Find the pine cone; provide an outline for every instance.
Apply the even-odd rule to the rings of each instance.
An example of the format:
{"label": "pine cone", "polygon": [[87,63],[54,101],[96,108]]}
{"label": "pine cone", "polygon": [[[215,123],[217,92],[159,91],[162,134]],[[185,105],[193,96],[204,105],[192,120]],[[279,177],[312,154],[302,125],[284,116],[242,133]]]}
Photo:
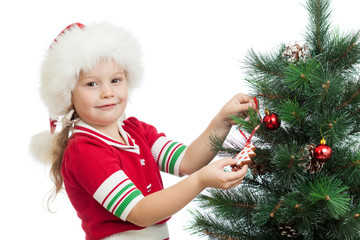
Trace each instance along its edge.
{"label": "pine cone", "polygon": [[300,60],[304,62],[306,61],[306,59],[311,57],[311,55],[309,49],[306,45],[301,46],[301,45],[295,42],[295,44],[285,46],[282,56],[287,58],[289,62],[295,62]]}
{"label": "pine cone", "polygon": [[288,237],[289,238],[297,238],[299,235],[299,233],[298,229],[295,228],[288,225],[280,225],[279,228],[280,232],[281,230],[281,235],[284,236]]}
{"label": "pine cone", "polygon": [[252,170],[253,174],[258,175],[264,175],[266,172],[264,168],[261,164],[252,163],[252,164],[249,165],[249,166]]}
{"label": "pine cone", "polygon": [[314,159],[313,156],[314,152],[315,144],[310,143],[310,144],[305,145],[301,151],[299,152],[300,156],[300,162],[302,162],[298,165],[301,166],[303,169],[304,173],[310,172],[308,173],[313,174],[320,172],[321,171],[323,167],[325,162],[320,162]]}
{"label": "pine cone", "polygon": [[312,174],[317,173],[321,171],[325,163],[326,162],[320,162],[314,159],[311,159],[311,161],[308,167],[310,174]]}
{"label": "pine cone", "polygon": [[316,145],[311,143],[306,145],[300,150],[299,155],[299,162],[300,160],[299,166],[303,168],[303,170],[305,174],[308,170],[311,163],[312,157],[313,159],[313,154],[315,146]]}

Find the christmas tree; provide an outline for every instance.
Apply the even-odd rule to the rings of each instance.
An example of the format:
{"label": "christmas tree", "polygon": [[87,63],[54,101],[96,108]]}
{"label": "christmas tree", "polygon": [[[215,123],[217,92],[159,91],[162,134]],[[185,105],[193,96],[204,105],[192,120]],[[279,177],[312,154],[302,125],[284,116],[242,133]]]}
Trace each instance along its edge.
{"label": "christmas tree", "polygon": [[237,124],[237,130],[244,135],[228,135],[227,139],[216,137],[211,137],[211,143],[220,156],[239,157],[238,153],[251,141],[245,142],[255,132],[251,139],[256,148],[249,170],[241,185],[229,190],[208,189],[197,198],[198,208],[192,211],[194,218],[189,227],[193,233],[213,239],[312,239],[316,240],[347,239],[360,239],[360,151],[359,146],[360,124],[360,78],[359,74],[360,52],[359,40],[360,32],[342,33],[331,29],[330,19],[331,13],[329,0],[307,0],[306,6],[309,15],[304,44],[282,44],[270,53],[263,54],[250,50],[246,58],[247,74],[246,80],[259,103],[259,111],[250,109],[247,116],[231,116]]}

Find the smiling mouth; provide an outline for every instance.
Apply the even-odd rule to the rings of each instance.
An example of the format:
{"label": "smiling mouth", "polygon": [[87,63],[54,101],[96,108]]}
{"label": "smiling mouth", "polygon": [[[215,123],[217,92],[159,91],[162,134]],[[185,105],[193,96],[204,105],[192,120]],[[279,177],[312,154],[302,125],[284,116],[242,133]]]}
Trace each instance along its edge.
{"label": "smiling mouth", "polygon": [[112,108],[118,104],[113,103],[115,104],[107,104],[96,107],[96,108],[103,109],[107,109]]}

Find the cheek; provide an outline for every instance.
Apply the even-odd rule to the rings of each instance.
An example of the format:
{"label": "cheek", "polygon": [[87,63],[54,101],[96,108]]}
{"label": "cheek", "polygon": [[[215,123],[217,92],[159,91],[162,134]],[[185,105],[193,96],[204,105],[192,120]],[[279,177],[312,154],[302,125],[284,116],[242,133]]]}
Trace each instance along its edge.
{"label": "cheek", "polygon": [[79,114],[83,112],[88,110],[89,106],[91,106],[91,99],[89,96],[89,94],[84,94],[76,92],[72,95],[72,104],[75,109],[75,111]]}
{"label": "cheek", "polygon": [[91,105],[90,101],[87,99],[77,99],[79,100],[73,103],[75,103],[74,105],[75,109],[78,109],[80,111],[88,111]]}
{"label": "cheek", "polygon": [[93,116],[93,112],[89,104],[85,101],[74,101],[73,106],[76,113],[79,118],[84,120],[89,119],[91,119]]}
{"label": "cheek", "polygon": [[124,91],[123,95],[123,99],[127,101],[128,97],[128,92],[126,91]]}
{"label": "cheek", "polygon": [[128,92],[127,88],[121,88],[123,89],[119,90],[118,95],[119,93],[119,97],[124,101],[127,101],[128,97]]}

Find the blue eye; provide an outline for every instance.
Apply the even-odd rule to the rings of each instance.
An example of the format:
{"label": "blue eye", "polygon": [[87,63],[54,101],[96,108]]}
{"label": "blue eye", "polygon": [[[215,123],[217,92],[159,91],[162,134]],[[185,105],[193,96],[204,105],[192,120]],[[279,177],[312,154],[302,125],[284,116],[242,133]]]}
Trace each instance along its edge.
{"label": "blue eye", "polygon": [[118,83],[122,80],[118,78],[113,79],[111,82],[114,83]]}

